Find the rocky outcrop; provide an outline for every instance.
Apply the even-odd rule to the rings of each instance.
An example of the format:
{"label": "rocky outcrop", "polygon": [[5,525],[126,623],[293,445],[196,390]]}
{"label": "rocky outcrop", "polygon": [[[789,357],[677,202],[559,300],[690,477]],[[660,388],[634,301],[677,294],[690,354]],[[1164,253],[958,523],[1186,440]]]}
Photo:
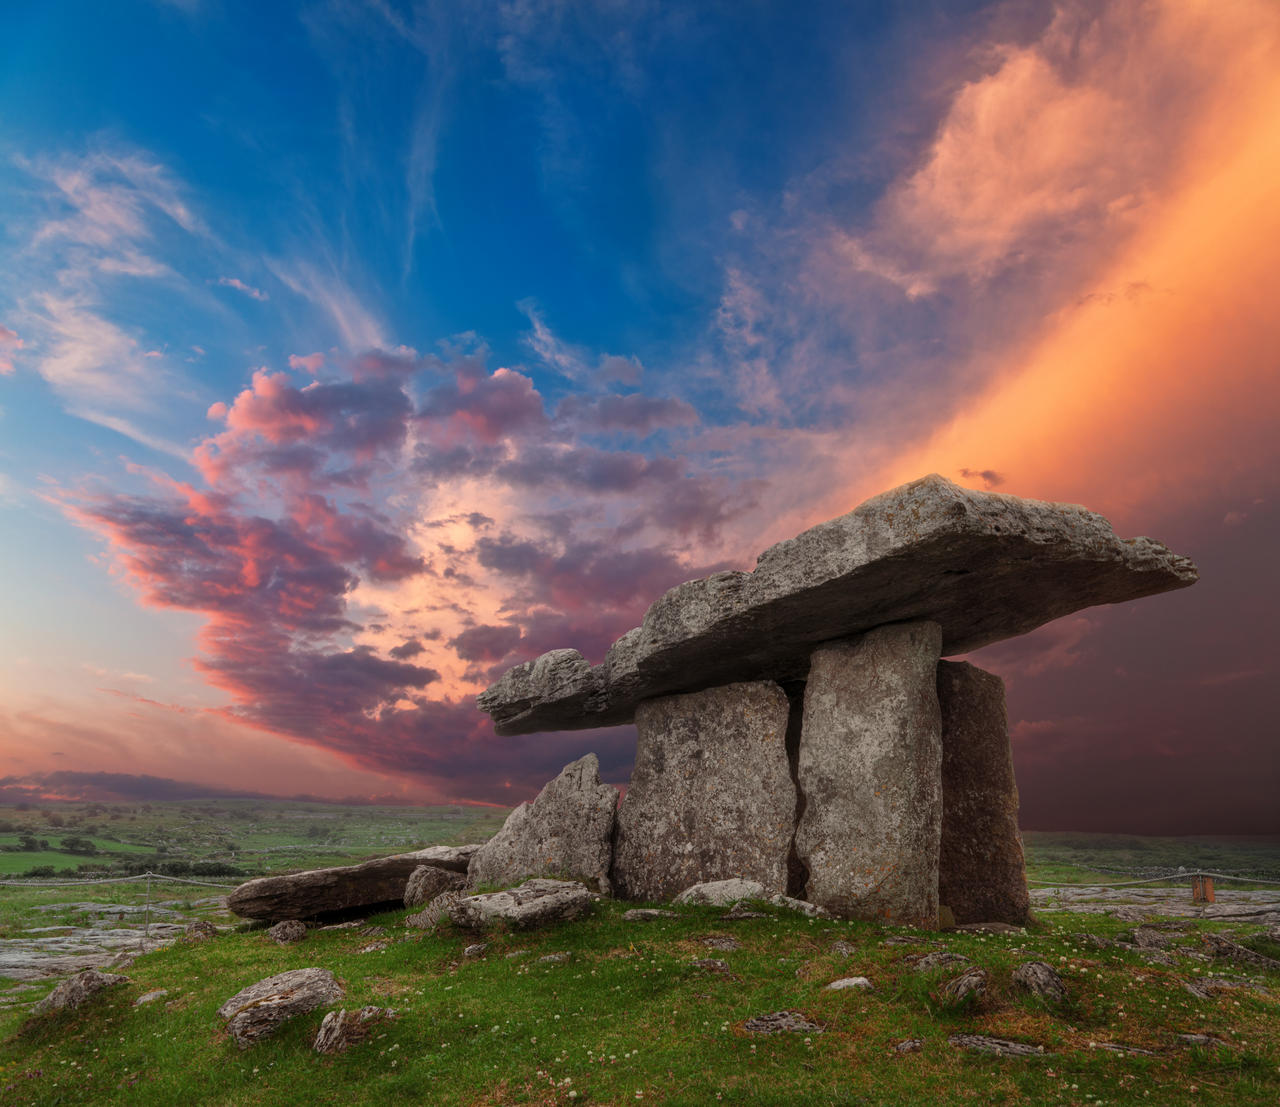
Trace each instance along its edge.
{"label": "rocky outcrop", "polygon": [[937,669],[937,694],[941,717],[942,757],[942,825],[939,864],[939,901],[950,909],[957,924],[996,922],[1025,925],[1030,911],[1022,841],[1018,826],[1018,798],[1008,729],[1003,680],[971,664],[942,661]]}
{"label": "rocky outcrop", "polygon": [[428,865],[421,865],[412,872],[406,885],[403,902],[406,908],[420,908],[442,893],[461,888],[464,884],[466,879],[461,873]]}
{"label": "rocky outcrop", "polygon": [[937,623],[917,622],[881,627],[855,639],[822,647],[813,652],[805,693],[797,779],[805,803],[795,833],[795,853],[808,872],[805,898],[839,915],[935,927],[938,913],[938,863],[941,826],[941,738],[935,676],[942,633]]}
{"label": "rocky outcrop", "polygon": [[217,1013],[227,1022],[227,1030],[240,1048],[244,1049],[275,1032],[288,1020],[342,999],[345,991],[329,970],[313,967],[287,971],[265,979],[243,989],[220,1006]]}
{"label": "rocky outcrop", "polygon": [[455,924],[470,929],[486,929],[497,924],[506,924],[518,929],[529,929],[577,919],[590,911],[593,900],[591,892],[580,882],[543,879],[532,879],[514,888],[498,892],[462,897],[448,908],[448,915]]}
{"label": "rocky outcrop", "polygon": [[240,917],[274,922],[289,919],[308,919],[340,911],[402,904],[409,876],[421,865],[431,865],[464,872],[468,861],[463,859],[462,851],[479,847],[432,847],[424,850],[372,860],[359,865],[338,867],[253,879],[239,886],[228,896],[227,907]]}
{"label": "rocky outcrop", "polygon": [[853,636],[888,623],[927,620],[940,625],[942,655],[953,655],[1026,632],[1063,615],[1097,604],[1120,602],[1188,586],[1198,578],[1194,564],[1149,538],[1119,539],[1105,518],[1079,507],[962,488],[935,474],[878,495],[848,514],[816,526],[763,552],[753,572],[723,572],[673,588],[650,607],[641,625],[615,641],[602,664],[593,667],[574,650],[557,650],[512,669],[477,699],[502,735],[630,723],[643,700],[735,682],[803,678],[810,652],[821,643]]}
{"label": "rocky outcrop", "polygon": [[619,794],[617,789],[600,781],[598,759],[593,752],[566,766],[558,776],[546,785],[532,803],[521,803],[508,817],[499,833],[476,852],[470,863],[467,881],[471,888],[488,884],[511,884],[529,877],[556,877],[576,879],[606,895],[611,891],[609,876],[615,815]]}
{"label": "rocky outcrop", "polygon": [[790,703],[781,688],[772,681],[727,685],[699,692],[647,701],[636,712],[638,740],[635,766],[627,793],[618,812],[612,876],[619,897],[645,901],[665,900],[695,883],[737,877],[759,882],[772,892],[787,889],[787,860],[794,824],[796,800],[785,747]]}
{"label": "rocky outcrop", "polygon": [[40,1015],[54,1011],[78,1008],[106,989],[129,982],[129,978],[122,975],[106,973],[93,969],[87,969],[61,982],[46,996],[33,1006],[33,1015]]}

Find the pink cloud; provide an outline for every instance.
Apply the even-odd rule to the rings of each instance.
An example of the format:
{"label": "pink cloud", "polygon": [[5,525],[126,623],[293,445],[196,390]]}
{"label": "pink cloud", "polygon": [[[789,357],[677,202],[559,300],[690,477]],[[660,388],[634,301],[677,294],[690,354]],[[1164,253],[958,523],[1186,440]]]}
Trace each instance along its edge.
{"label": "pink cloud", "polygon": [[324,365],[326,357],[320,351],[305,356],[295,355],[289,355],[288,363],[291,368],[303,370],[313,375],[317,374]]}
{"label": "pink cloud", "polygon": [[23,348],[24,343],[17,333],[0,324],[0,374],[11,374],[15,370],[11,357],[11,351]]}

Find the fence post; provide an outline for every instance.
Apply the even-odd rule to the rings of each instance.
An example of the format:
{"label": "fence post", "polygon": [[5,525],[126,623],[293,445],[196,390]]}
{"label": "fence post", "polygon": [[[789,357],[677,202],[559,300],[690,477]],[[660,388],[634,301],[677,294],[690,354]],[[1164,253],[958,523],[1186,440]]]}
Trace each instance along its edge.
{"label": "fence post", "polygon": [[1204,904],[1215,902],[1214,881],[1212,876],[1201,874],[1195,874],[1192,878],[1192,897],[1193,903]]}
{"label": "fence post", "polygon": [[149,920],[151,901],[151,873],[148,871],[146,875],[146,902],[144,916],[144,938],[143,949],[144,951],[150,946]]}

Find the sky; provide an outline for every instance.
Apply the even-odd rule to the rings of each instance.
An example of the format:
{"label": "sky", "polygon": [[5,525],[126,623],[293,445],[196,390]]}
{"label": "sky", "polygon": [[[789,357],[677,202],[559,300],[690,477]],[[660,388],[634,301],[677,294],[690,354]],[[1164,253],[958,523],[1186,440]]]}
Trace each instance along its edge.
{"label": "sky", "polygon": [[635,748],[633,727],[497,739],[473,696],[507,667],[552,648],[575,647],[594,663],[667,587],[724,568],[750,568],[761,549],[931,471],[970,487],[1084,505],[1197,561],[1202,580],[1190,590],[1075,614],[970,656],[1005,679],[1024,828],[1149,833],[1280,833],[1276,552],[1280,535],[1280,11],[1270,0],[925,0],[904,4],[509,0],[477,4],[343,0],[261,5],[227,0],[43,0],[9,6],[0,54],[0,778],[0,798],[146,799],[244,793],[412,803],[518,803],[574,758],[595,750],[605,779],[625,785]]}

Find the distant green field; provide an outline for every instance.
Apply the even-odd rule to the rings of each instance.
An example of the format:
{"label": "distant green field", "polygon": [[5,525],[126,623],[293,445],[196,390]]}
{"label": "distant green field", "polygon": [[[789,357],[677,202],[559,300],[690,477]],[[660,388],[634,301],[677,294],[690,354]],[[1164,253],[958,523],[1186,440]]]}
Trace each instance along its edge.
{"label": "distant green field", "polygon": [[[1121,835],[1026,831],[1023,835],[1030,879],[1068,883],[1097,882],[1117,882],[1133,878],[1161,876],[1183,868],[1280,881],[1280,836],[1243,836],[1149,837]],[[1244,883],[1223,886],[1245,887]]]}

